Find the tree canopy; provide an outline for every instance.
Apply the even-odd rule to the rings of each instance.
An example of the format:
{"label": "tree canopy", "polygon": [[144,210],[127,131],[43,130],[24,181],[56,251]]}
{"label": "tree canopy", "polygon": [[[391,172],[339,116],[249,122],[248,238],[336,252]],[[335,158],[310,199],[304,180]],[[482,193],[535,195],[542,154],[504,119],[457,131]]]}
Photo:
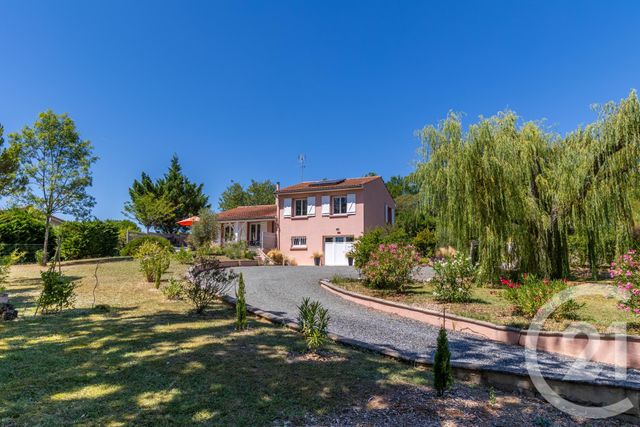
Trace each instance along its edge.
{"label": "tree canopy", "polygon": [[11,144],[6,149],[4,146],[5,141],[3,136],[4,130],[3,126],[0,124],[0,197],[9,195],[13,193],[21,187],[21,182],[17,179],[20,162],[20,146],[17,144]]}
{"label": "tree canopy", "polygon": [[251,180],[250,184],[245,190],[241,184],[234,182],[226,188],[219,198],[219,206],[220,210],[228,210],[239,206],[273,204],[275,203],[275,197],[276,185],[269,180],[260,181]]}
{"label": "tree canopy", "polygon": [[21,132],[10,135],[11,143],[17,145],[20,151],[20,167],[17,178],[27,184],[25,190],[18,197],[24,204],[33,206],[45,214],[45,232],[43,262],[46,263],[48,254],[47,249],[50,227],[50,218],[57,213],[67,214],[82,218],[89,215],[96,200],[85,191],[92,185],[91,165],[98,159],[92,154],[93,148],[90,141],[81,139],[72,119],[67,114],[58,115],[49,110],[40,114],[33,127],[25,126]]}
{"label": "tree canopy", "polygon": [[591,267],[595,270],[612,243],[620,253],[629,245],[633,222],[630,201],[638,181],[638,163],[640,159],[640,107],[636,93],[632,91],[626,99],[597,108],[597,120],[563,137],[547,131],[537,122],[520,123],[515,113],[508,111],[489,118],[482,118],[465,132],[459,116],[453,113],[437,126],[427,126],[420,131],[425,159],[417,165],[416,176],[420,183],[420,195],[423,209],[436,213],[437,230],[441,241],[466,251],[471,241],[478,241],[480,272],[486,279],[495,279],[504,267],[554,277],[566,277],[569,272],[568,236],[577,234],[586,237]]}

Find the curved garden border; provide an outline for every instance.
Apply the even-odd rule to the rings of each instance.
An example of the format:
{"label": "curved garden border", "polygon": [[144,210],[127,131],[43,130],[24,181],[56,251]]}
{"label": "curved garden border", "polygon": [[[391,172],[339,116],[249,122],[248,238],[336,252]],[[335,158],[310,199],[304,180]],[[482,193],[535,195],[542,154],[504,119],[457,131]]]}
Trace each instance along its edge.
{"label": "curved garden border", "polygon": [[[592,361],[640,369],[640,336],[626,335],[627,347],[627,357],[626,364],[614,357],[615,353],[610,351],[615,342],[615,336],[608,334],[587,335],[583,334],[577,335],[559,332],[549,332],[541,331],[538,336],[537,349],[543,351],[561,354],[575,358],[582,358],[587,343],[592,346],[593,354],[590,358]],[[394,314],[436,326],[443,326],[443,313],[438,311],[414,307],[360,294],[342,289],[328,281],[323,280],[319,284],[326,290],[342,298],[373,309]],[[527,330],[510,327],[459,316],[446,313],[444,317],[444,327],[450,330],[475,334],[496,341],[514,345],[526,346],[530,343],[531,338]]]}

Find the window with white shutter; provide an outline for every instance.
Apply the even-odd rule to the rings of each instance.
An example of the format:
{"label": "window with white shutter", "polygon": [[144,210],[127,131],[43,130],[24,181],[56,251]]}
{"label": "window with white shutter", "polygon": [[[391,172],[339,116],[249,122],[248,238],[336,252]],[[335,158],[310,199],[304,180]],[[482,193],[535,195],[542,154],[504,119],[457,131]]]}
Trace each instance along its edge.
{"label": "window with white shutter", "polygon": [[351,194],[347,194],[347,213],[351,214],[355,214],[356,210],[356,195],[352,193]]}
{"label": "window with white shutter", "polygon": [[308,216],[315,216],[315,208],[316,198],[313,196],[311,196],[307,198],[307,212],[306,212]]}
{"label": "window with white shutter", "polygon": [[285,199],[284,200],[284,213],[283,211],[284,217],[289,217],[291,216],[291,212],[292,200],[293,199],[287,198]]}
{"label": "window with white shutter", "polygon": [[321,201],[322,201],[321,212],[323,216],[327,216],[330,215],[330,196],[322,196]]}

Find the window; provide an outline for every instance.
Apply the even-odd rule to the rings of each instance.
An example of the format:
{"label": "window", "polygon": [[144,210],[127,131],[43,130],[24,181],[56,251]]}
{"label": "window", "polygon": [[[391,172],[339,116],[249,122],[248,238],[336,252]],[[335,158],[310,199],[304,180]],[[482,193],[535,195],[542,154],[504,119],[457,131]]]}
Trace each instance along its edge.
{"label": "window", "polygon": [[294,216],[306,216],[307,214],[307,199],[296,199],[295,202],[295,207]]}
{"label": "window", "polygon": [[227,242],[235,240],[235,236],[234,229],[232,225],[225,225],[224,228],[224,241],[228,241]]}
{"label": "window", "polygon": [[346,214],[347,212],[347,197],[345,196],[337,196],[332,198],[332,214]]}
{"label": "window", "polygon": [[291,238],[291,242],[292,248],[306,248],[307,243],[307,239],[306,236],[295,236]]}

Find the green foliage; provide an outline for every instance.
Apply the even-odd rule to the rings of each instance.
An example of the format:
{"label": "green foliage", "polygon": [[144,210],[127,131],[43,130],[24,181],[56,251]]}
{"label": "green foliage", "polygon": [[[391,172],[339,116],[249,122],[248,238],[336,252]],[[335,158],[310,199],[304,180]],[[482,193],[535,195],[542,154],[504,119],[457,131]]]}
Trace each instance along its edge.
{"label": "green foliage", "polygon": [[12,141],[8,148],[3,147],[5,142],[3,137],[4,129],[2,125],[0,125],[0,197],[10,195],[21,189],[23,183],[18,178],[18,172],[20,164],[20,146]]}
{"label": "green foliage", "polygon": [[220,262],[213,257],[208,259],[202,259],[188,270],[186,274],[187,282],[185,283],[183,295],[185,299],[193,305],[195,313],[201,314],[216,300],[221,298],[227,291],[237,276],[233,271],[221,267]]}
{"label": "green foliage", "polygon": [[[524,274],[521,283],[512,281],[507,279],[502,279],[501,281],[505,289],[507,299],[514,304],[517,313],[530,318],[534,317],[541,307],[551,300],[553,296],[567,289],[568,286],[565,280],[540,280],[535,275],[529,274]],[[554,318],[577,319],[576,313],[584,304],[579,304],[571,300],[569,300],[556,309],[553,315]]]}
{"label": "green foliage", "polygon": [[433,384],[438,396],[443,396],[446,391],[449,390],[453,382],[452,370],[450,361],[451,357],[446,329],[445,328],[441,328],[438,335],[436,352],[434,357],[433,374]]}
{"label": "green foliage", "polygon": [[141,236],[131,241],[122,248],[120,252],[120,256],[133,256],[137,251],[140,246],[148,242],[152,242],[156,243],[160,245],[168,250],[172,250],[172,246],[168,239],[158,236]]}
{"label": "green foliage", "polygon": [[178,300],[182,299],[183,289],[183,283],[179,280],[173,277],[169,278],[169,283],[162,288],[162,291],[166,298],[170,300]]}
{"label": "green foliage", "polygon": [[415,237],[421,231],[425,229],[435,229],[435,219],[429,214],[422,209],[420,202],[420,196],[415,194],[399,195],[395,200],[396,204],[395,223],[396,227],[403,229],[408,236]]}
{"label": "green foliage", "polygon": [[[23,261],[32,263],[35,259],[35,252],[44,244],[45,226],[45,220],[43,215],[35,209],[25,208],[12,208],[0,212],[0,256],[10,254],[13,250],[18,249],[26,253]],[[49,250],[53,250],[53,241],[49,241]]]}
{"label": "green foliage", "polygon": [[386,183],[387,188],[392,197],[396,199],[401,196],[406,195],[414,195],[418,194],[419,190],[419,186],[414,182],[410,176],[404,177],[397,175],[391,177]]}
{"label": "green foliage", "polygon": [[364,233],[364,234],[355,240],[352,251],[347,255],[354,259],[354,264],[356,268],[361,269],[367,264],[372,253],[378,249],[381,244],[391,244],[410,243],[410,238],[402,228],[396,227],[378,227]]}
{"label": "green foliage", "polygon": [[457,303],[470,301],[472,296],[472,289],[474,281],[475,269],[469,258],[460,252],[455,255],[447,257],[442,260],[434,262],[433,266],[435,275],[432,281],[434,288],[434,295],[436,299],[442,302],[453,302]]}
{"label": "green foliage", "polygon": [[12,142],[19,145],[21,153],[20,179],[27,184],[19,198],[27,205],[35,207],[45,215],[45,231],[43,247],[44,263],[48,258],[48,242],[51,216],[57,213],[69,214],[78,217],[87,217],[96,201],[86,191],[92,184],[91,166],[98,158],[92,155],[93,148],[90,141],[81,139],[72,119],[65,114],[57,115],[50,110],[40,114],[37,120],[32,127],[27,126],[19,133],[11,134]]}
{"label": "green foliage", "polygon": [[35,259],[36,262],[41,265],[44,263],[44,252],[42,249],[38,249],[35,253],[34,255]]}
{"label": "green foliage", "polygon": [[631,250],[618,258],[616,262],[612,262],[609,270],[610,276],[615,282],[622,295],[626,297],[618,306],[618,308],[627,312],[640,316],[640,256],[636,250]]}
{"label": "green foliage", "polygon": [[11,267],[20,261],[24,257],[24,253],[17,250],[15,250],[8,255],[0,256],[0,291],[3,291],[9,275]]}
{"label": "green foliage", "polygon": [[39,310],[44,314],[60,312],[65,308],[70,308],[74,305],[76,296],[75,292],[76,284],[73,280],[65,277],[52,266],[48,271],[41,271],[41,277],[43,284],[43,289],[37,301],[37,307],[36,312]]}
{"label": "green foliage", "polygon": [[638,162],[640,158],[640,104],[634,91],[618,103],[610,103],[598,108],[598,120],[563,137],[548,132],[532,121],[520,124],[517,116],[509,111],[487,119],[482,119],[464,132],[459,116],[452,114],[439,126],[427,126],[421,132],[425,160],[417,166],[416,176],[421,184],[421,199],[425,212],[436,212],[439,241],[459,248],[467,248],[473,239],[479,242],[479,274],[486,280],[497,280],[503,263],[516,265],[520,270],[554,278],[565,277],[569,274],[568,234],[573,230],[588,239],[590,263],[600,259],[606,250],[606,240],[614,234],[618,252],[629,244],[632,222],[630,201],[638,182]]}
{"label": "green foliage", "polygon": [[150,194],[132,195],[131,200],[125,203],[123,213],[130,218],[135,220],[145,227],[147,234],[151,228],[159,229],[162,223],[169,218],[174,218],[174,213],[175,207],[165,196],[159,196],[149,193]]}
{"label": "green foliage", "polygon": [[238,183],[233,183],[224,190],[219,199],[219,208],[222,210],[228,210],[240,206],[274,204],[276,187],[269,179],[261,182],[252,180],[246,190]]}
{"label": "green foliage", "polygon": [[247,315],[246,296],[245,285],[242,273],[240,273],[236,293],[236,330],[246,330],[248,323],[247,319]]}
{"label": "green foliage", "polygon": [[324,308],[320,302],[316,301],[312,301],[308,298],[304,298],[301,304],[298,308],[298,324],[303,335],[306,341],[307,349],[312,352],[315,352],[323,346],[328,340],[328,326],[330,319],[328,314],[328,310]]}
{"label": "green foliage", "polygon": [[197,248],[204,246],[211,246],[217,237],[218,231],[218,223],[215,214],[209,209],[200,209],[198,213],[199,221],[194,222],[191,231],[189,238],[190,243]]}
{"label": "green foliage", "polygon": [[392,244],[380,244],[378,248],[372,252],[367,263],[362,267],[361,272],[364,278],[365,285],[376,289],[392,289],[396,291],[402,291],[405,285],[411,282],[412,278],[412,272],[417,264],[419,258],[415,251],[414,247],[410,245],[390,243]]}
{"label": "green foliage", "polygon": [[118,230],[114,225],[103,221],[93,220],[95,221],[73,222],[64,222],[57,228],[57,232],[62,240],[60,248],[60,254],[62,259],[67,260],[71,260],[87,258],[95,258],[113,256],[117,254],[118,238]]}
{"label": "green foliage", "polygon": [[174,257],[178,263],[183,264],[193,264],[195,257],[194,252],[188,249],[183,247],[174,253]]}
{"label": "green foliage", "polygon": [[140,232],[140,228],[133,221],[127,220],[105,220],[104,222],[111,225],[115,226],[118,231],[118,249],[122,249],[126,243],[127,232],[130,231]]}
{"label": "green foliage", "polygon": [[424,257],[430,257],[434,256],[437,243],[437,238],[434,231],[430,229],[426,228],[417,233],[413,240],[413,243],[417,251]]}
{"label": "green foliage", "polygon": [[247,243],[244,241],[237,242],[232,242],[226,243],[223,247],[224,255],[231,259],[253,259],[254,255],[253,252],[249,251]]}
{"label": "green foliage", "polygon": [[140,263],[140,268],[148,282],[153,282],[157,288],[159,288],[162,276],[169,268],[171,259],[171,253],[166,248],[155,242],[147,241],[142,244],[135,253],[134,256]]}

